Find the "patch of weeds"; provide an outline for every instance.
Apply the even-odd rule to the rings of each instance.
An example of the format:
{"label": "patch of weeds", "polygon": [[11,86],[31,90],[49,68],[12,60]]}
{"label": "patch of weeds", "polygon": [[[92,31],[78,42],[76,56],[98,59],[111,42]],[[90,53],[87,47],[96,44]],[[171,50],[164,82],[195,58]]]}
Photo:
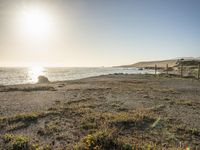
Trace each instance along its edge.
{"label": "patch of weeds", "polygon": [[86,117],[81,117],[80,124],[80,128],[86,130],[93,131],[99,128],[103,128],[101,127],[105,125],[106,123],[107,125],[108,120],[108,116],[107,113],[103,113],[91,111],[90,109],[88,110],[87,111],[82,109],[83,115],[84,116]]}
{"label": "patch of weeds", "polygon": [[57,90],[53,87],[49,86],[37,86],[35,87],[28,87],[24,88],[10,87],[6,87],[1,89],[0,92],[6,92],[21,91],[27,92],[38,91],[55,91]]}
{"label": "patch of weeds", "polygon": [[132,145],[126,144],[118,140],[116,136],[114,136],[110,133],[106,131],[98,131],[97,133],[91,134],[88,135],[83,138],[78,145],[75,146],[75,149],[78,150],[107,150],[111,149],[120,150],[131,150],[133,149]]}
{"label": "patch of weeds", "polygon": [[40,114],[32,113],[26,113],[28,114],[25,113],[23,114],[19,114],[15,116],[10,118],[9,121],[12,122],[20,122],[18,121],[27,122],[36,122],[38,118],[38,115]]}
{"label": "patch of weeds", "polygon": [[21,113],[23,114],[18,114],[14,116],[8,117],[7,119],[9,123],[22,121],[25,122],[33,122],[37,121],[38,117],[39,114],[33,113]]}
{"label": "patch of weeds", "polygon": [[29,145],[29,140],[26,136],[18,135],[9,134],[5,134],[2,138],[6,146],[5,145],[6,149],[11,150],[28,150],[30,146]]}
{"label": "patch of weeds", "polygon": [[29,126],[31,124],[22,122],[16,122],[18,123],[8,125],[7,127],[7,131],[12,131],[24,128]]}
{"label": "patch of weeds", "polygon": [[174,102],[176,103],[174,104],[181,105],[192,106],[193,104],[194,103],[190,100],[179,100]]}
{"label": "patch of weeds", "polygon": [[9,150],[52,150],[52,149],[49,145],[45,145],[41,146],[38,144],[31,144],[31,143],[28,137],[22,135],[18,135],[10,134],[7,133],[2,136],[2,139],[4,143],[4,149]]}
{"label": "patch of weeds", "polygon": [[20,90],[18,88],[12,87],[4,87],[2,88],[1,88],[0,92],[10,92]]}
{"label": "patch of weeds", "polygon": [[41,135],[39,136],[50,135],[58,131],[59,131],[59,126],[57,124],[53,123],[50,123],[46,125],[44,126],[46,127],[38,129],[37,134]]}
{"label": "patch of weeds", "polygon": [[97,127],[97,120],[93,117],[88,118],[84,119],[81,123],[81,128],[85,130],[96,129]]}
{"label": "patch of weeds", "polygon": [[0,127],[1,129],[5,127],[7,122],[6,123],[6,118],[4,117],[0,117]]}
{"label": "patch of weeds", "polygon": [[11,141],[14,137],[14,135],[12,134],[5,134],[2,138],[5,143],[7,143]]}
{"label": "patch of weeds", "polygon": [[0,118],[0,127],[2,128],[6,127],[8,131],[9,130],[13,130],[18,129],[29,126],[32,123],[36,123],[38,119],[40,116],[40,114],[34,113],[25,113],[21,114],[18,114],[14,116]]}
{"label": "patch of weeds", "polygon": [[193,135],[198,136],[200,137],[200,131],[198,129],[194,128],[191,128],[187,130],[187,132]]}
{"label": "patch of weeds", "polygon": [[39,146],[38,144],[34,144],[33,146],[32,144],[31,150],[52,150],[52,149],[49,145]]}
{"label": "patch of weeds", "polygon": [[39,87],[25,88],[21,90],[24,91],[29,92],[32,91],[55,91],[57,90],[53,87],[49,86],[39,86]]}
{"label": "patch of weeds", "polygon": [[132,113],[130,112],[126,113],[128,112],[123,112],[114,114],[114,116],[112,116],[112,119],[109,119],[109,125],[112,127],[116,127],[120,129],[126,130],[126,129],[130,130],[131,128],[135,128],[143,130],[150,127],[150,125],[154,123],[155,119],[149,114],[147,114],[143,112],[137,111],[139,112]]}

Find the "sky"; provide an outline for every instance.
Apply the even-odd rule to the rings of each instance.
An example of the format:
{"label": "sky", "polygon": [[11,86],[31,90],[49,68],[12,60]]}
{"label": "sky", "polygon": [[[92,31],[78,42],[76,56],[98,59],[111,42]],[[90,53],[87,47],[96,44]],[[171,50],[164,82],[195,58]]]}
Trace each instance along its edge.
{"label": "sky", "polygon": [[84,67],[107,66],[113,66],[131,64],[140,61],[144,61],[170,59],[180,57],[200,57],[200,0],[98,0],[7,0],[0,0],[0,66],[27,66],[36,65],[58,67]]}

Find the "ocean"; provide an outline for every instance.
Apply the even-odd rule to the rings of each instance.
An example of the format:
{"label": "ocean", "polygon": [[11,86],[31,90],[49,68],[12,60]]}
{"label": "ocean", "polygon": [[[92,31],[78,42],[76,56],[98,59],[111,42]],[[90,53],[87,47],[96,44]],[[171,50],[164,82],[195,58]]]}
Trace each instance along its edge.
{"label": "ocean", "polygon": [[132,74],[144,74],[148,73],[150,74],[155,73],[151,70],[139,70],[136,68],[128,68],[108,67],[88,68],[49,68],[35,67],[32,67],[28,68],[0,68],[0,85],[8,85],[25,84],[29,83],[33,84],[37,82],[37,80],[38,76],[43,75],[47,77],[50,81],[58,81],[71,80],[78,79],[95,76],[113,74],[117,73]]}

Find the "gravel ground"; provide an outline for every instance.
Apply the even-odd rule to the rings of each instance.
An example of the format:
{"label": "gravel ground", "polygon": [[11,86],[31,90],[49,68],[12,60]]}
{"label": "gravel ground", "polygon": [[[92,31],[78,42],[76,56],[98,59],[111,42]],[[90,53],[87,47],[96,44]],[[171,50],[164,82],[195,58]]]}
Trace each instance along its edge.
{"label": "gravel ground", "polygon": [[[52,120],[57,121],[59,116],[54,116],[48,115],[39,119],[38,122],[22,128],[10,130],[6,127],[2,128],[0,132],[2,135],[6,133],[21,134],[39,139],[42,144],[50,143],[55,140],[53,148],[60,147],[69,148],[80,140],[89,131],[78,130],[76,123],[84,117],[75,113],[86,108],[99,113],[113,113],[134,111],[140,109],[148,109],[155,110],[157,117],[170,120],[172,125],[174,124],[178,124],[184,127],[184,129],[194,129],[197,134],[193,135],[188,135],[179,139],[177,135],[177,139],[186,143],[187,144],[195,145],[199,149],[200,139],[200,81],[193,79],[186,79],[148,75],[127,75],[119,74],[117,75],[107,75],[71,81],[65,81],[46,84],[4,86],[0,87],[0,118],[11,118],[19,114],[41,113],[52,110],[60,111],[66,104],[74,109],[74,113],[70,112],[64,112],[70,116],[68,116],[58,122],[62,128],[54,134],[50,134],[45,137],[38,135],[38,130],[43,127]],[[171,142],[166,145],[179,147],[179,144]],[[62,140],[54,139],[61,134],[64,136]],[[154,141],[151,137],[148,141]],[[164,144],[166,140],[163,136]],[[175,132],[175,135],[179,133]]]}

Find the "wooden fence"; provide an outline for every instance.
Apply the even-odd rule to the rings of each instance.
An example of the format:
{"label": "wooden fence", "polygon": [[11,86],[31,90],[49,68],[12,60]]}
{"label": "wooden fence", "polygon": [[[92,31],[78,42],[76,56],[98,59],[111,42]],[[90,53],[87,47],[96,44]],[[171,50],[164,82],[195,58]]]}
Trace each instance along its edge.
{"label": "wooden fence", "polygon": [[[182,63],[179,68],[180,74],[179,73],[180,77],[184,77],[184,72],[183,68],[184,70],[184,66]],[[200,63],[199,61],[197,68],[197,74],[195,75],[198,80],[200,79]],[[169,74],[169,66],[167,63],[166,66],[165,72],[168,76]],[[158,72],[158,67],[155,63],[155,69],[154,67],[155,73],[156,76]]]}

